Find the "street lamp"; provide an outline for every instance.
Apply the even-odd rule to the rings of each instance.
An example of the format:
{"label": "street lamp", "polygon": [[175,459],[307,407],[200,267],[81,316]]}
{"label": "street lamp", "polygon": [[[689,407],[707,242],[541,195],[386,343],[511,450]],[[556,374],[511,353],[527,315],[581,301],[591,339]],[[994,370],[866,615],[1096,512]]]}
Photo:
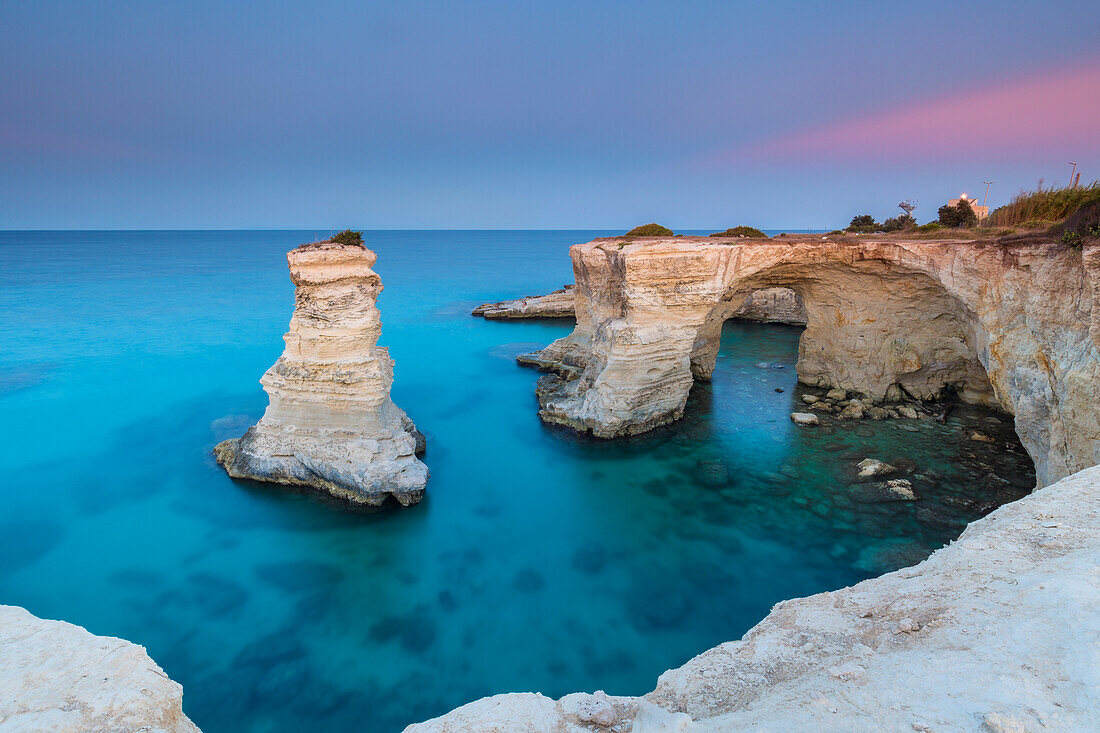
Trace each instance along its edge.
{"label": "street lamp", "polygon": [[992,183],[995,183],[995,181],[984,181],[986,188],[985,195],[983,199],[983,207],[987,206],[989,188]]}

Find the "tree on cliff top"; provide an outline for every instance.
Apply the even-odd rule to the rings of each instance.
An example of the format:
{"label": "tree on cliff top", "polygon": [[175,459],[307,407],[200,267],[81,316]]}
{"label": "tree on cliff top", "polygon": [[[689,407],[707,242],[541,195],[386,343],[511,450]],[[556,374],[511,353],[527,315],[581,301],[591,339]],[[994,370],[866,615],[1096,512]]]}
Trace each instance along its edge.
{"label": "tree on cliff top", "polygon": [[651,223],[645,225],[639,226],[627,232],[625,236],[674,236],[673,231],[665,227],[655,223]]}
{"label": "tree on cliff top", "polygon": [[865,233],[878,231],[882,226],[875,221],[874,216],[868,215],[856,215],[851,221],[846,230],[850,232],[860,232]]}
{"label": "tree on cliff top", "polygon": [[940,207],[938,211],[939,222],[942,226],[949,227],[962,227],[969,228],[977,225],[978,219],[976,214],[966,199],[962,199],[954,206],[947,204]]}
{"label": "tree on cliff top", "polygon": [[348,245],[354,245],[365,246],[362,237],[362,231],[356,231],[348,229],[331,236],[328,241],[339,244]]}

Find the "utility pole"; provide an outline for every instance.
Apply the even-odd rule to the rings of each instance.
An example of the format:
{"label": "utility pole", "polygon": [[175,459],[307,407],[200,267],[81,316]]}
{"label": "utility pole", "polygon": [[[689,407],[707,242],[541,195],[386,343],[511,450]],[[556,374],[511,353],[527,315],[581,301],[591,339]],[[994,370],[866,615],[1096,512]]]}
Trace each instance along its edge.
{"label": "utility pole", "polygon": [[1077,164],[1076,162],[1071,162],[1072,169],[1071,171],[1070,182],[1071,188],[1074,187],[1074,176],[1076,172],[1076,168]]}

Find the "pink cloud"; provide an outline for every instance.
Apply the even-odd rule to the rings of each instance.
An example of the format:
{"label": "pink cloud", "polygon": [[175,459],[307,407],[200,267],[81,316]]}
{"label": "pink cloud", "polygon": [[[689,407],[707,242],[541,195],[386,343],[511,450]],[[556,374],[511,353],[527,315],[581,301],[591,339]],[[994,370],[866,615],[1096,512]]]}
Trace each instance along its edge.
{"label": "pink cloud", "polygon": [[1002,153],[1027,154],[1035,150],[1092,153],[1100,152],[1100,59],[1089,64],[1030,78],[976,89],[966,93],[916,103],[727,150],[709,158],[712,164],[759,158],[938,159],[962,153]]}

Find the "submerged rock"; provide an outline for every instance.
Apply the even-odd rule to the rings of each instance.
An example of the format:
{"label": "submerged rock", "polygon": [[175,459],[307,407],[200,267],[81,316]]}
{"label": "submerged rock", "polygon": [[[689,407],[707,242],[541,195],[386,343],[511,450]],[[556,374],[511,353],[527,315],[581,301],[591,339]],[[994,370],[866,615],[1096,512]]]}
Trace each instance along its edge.
{"label": "submerged rock", "polygon": [[911,482],[906,479],[893,479],[882,482],[856,485],[852,491],[852,498],[856,501],[864,503],[906,501],[915,501],[919,498],[913,489]]}
{"label": "submerged rock", "polygon": [[895,473],[898,469],[894,466],[876,459],[867,458],[862,460],[857,464],[858,474],[859,478],[868,478]]}
{"label": "submerged rock", "polygon": [[291,277],[296,286],[295,307],[283,354],[260,380],[270,399],[265,415],[239,439],[225,440],[214,448],[215,457],[232,477],[312,487],[353,504],[379,506],[390,496],[406,507],[421,500],[429,470],[416,456],[424,450],[424,439],[408,416],[390,400],[393,364],[386,348],[377,346],[382,324],[375,300],[382,289],[380,278],[371,268],[377,256],[363,246],[324,242],[304,245],[287,254]]}

